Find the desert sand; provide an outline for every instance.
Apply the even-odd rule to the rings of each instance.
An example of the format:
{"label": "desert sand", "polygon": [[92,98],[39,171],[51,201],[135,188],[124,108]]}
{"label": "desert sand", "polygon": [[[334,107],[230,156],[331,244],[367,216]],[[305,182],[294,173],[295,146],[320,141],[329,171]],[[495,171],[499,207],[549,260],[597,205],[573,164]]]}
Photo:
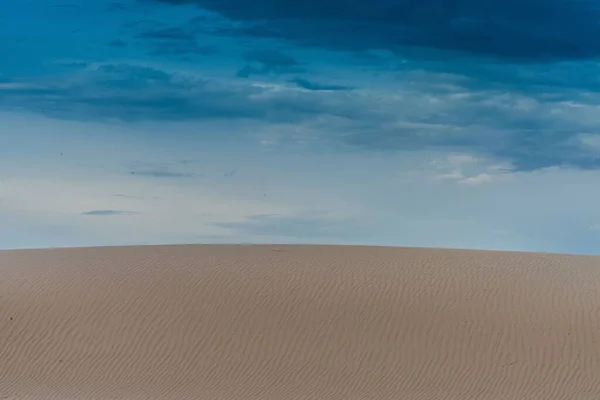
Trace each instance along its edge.
{"label": "desert sand", "polygon": [[435,400],[600,399],[600,257],[433,249],[324,246],[185,245],[0,251],[0,399],[119,399],[296,400],[411,399]]}

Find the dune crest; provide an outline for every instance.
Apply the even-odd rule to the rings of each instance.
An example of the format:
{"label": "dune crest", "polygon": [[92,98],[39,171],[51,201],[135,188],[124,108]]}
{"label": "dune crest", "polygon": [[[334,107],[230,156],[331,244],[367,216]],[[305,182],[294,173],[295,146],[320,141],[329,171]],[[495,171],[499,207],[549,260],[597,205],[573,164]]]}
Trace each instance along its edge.
{"label": "dune crest", "polygon": [[188,245],[0,251],[0,398],[31,399],[112,399],[309,400],[398,399],[433,400],[600,399],[600,257],[431,249],[325,246]]}

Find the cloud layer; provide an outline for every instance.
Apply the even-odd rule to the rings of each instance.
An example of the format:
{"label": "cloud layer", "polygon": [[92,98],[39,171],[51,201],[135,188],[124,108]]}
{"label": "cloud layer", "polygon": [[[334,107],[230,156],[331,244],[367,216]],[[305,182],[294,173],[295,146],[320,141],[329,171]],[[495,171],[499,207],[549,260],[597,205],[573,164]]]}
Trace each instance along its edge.
{"label": "cloud layer", "polygon": [[[42,78],[35,81],[8,81],[0,86],[0,104],[9,109],[34,110],[53,117],[82,120],[162,121],[246,120],[281,127],[295,123],[301,139],[304,131],[305,139],[318,130],[321,140],[359,147],[371,151],[438,149],[474,153],[509,163],[513,169],[524,171],[561,165],[596,169],[600,164],[597,148],[591,145],[600,128],[599,95],[590,93],[566,97],[566,92],[554,98],[543,94],[504,90],[488,86],[474,87],[471,79],[434,72],[409,71],[398,75],[388,88],[377,90],[361,87],[349,91],[349,86],[320,84],[301,78],[267,84],[244,81],[206,79],[196,73],[169,71],[133,64],[101,64],[84,66],[59,79]],[[286,67],[298,65],[294,60],[277,53],[253,53],[249,58]],[[272,66],[260,73],[277,69]]]}
{"label": "cloud layer", "polygon": [[244,28],[237,30],[237,34],[290,39],[302,44],[347,50],[363,50],[373,48],[389,48],[394,50],[407,46],[421,46],[446,50],[452,50],[527,62],[593,58],[600,55],[600,43],[596,38],[600,36],[600,4],[589,0],[566,1],[562,0],[511,0],[500,2],[489,0],[426,0],[422,1],[402,0],[376,0],[368,2],[335,0],[311,0],[300,2],[291,2],[284,0],[259,0],[252,2],[241,0],[160,0],[170,4],[194,4],[248,24]]}

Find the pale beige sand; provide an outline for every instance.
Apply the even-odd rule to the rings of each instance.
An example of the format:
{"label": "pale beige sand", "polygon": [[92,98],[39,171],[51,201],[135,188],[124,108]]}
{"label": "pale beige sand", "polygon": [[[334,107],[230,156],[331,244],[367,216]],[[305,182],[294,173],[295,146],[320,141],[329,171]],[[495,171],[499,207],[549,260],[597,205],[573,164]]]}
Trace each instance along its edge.
{"label": "pale beige sand", "polygon": [[440,399],[540,399],[600,399],[600,258],[537,254],[364,247],[254,246],[211,245],[0,251],[0,398],[37,399],[150,399],[265,400]]}

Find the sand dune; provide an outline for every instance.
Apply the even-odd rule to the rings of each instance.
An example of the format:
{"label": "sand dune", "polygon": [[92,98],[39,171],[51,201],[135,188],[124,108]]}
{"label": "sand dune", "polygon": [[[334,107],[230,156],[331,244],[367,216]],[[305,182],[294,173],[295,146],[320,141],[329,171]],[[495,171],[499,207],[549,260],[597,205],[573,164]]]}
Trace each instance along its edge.
{"label": "sand dune", "polygon": [[192,399],[229,400],[390,399],[399,400],[600,399],[600,258],[539,254],[373,247],[192,245],[0,251],[0,398],[29,399]]}

